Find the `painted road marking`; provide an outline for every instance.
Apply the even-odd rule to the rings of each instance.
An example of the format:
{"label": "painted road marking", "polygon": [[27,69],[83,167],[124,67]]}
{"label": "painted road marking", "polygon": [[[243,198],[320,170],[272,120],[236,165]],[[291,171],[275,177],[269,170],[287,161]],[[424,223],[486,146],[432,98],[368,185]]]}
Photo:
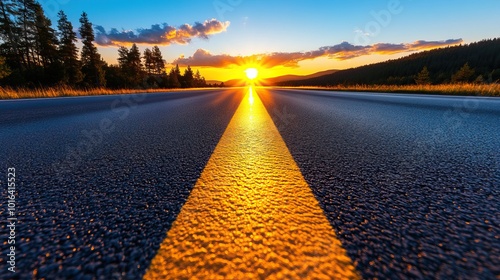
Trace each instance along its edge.
{"label": "painted road marking", "polygon": [[257,94],[250,88],[239,106],[191,193],[146,273],[144,279],[243,279],[270,278],[359,279],[359,276],[328,221]]}

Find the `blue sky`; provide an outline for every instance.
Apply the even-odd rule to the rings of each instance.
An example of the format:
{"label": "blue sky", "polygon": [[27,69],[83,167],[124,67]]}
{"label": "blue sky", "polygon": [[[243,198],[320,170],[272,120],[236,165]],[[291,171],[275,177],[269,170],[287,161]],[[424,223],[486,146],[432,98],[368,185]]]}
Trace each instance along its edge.
{"label": "blue sky", "polygon": [[[463,0],[447,1],[414,0],[306,1],[293,0],[289,1],[239,0],[178,1],[58,0],[41,0],[49,18],[55,23],[57,10],[64,10],[75,26],[79,26],[78,19],[83,11],[87,12],[92,23],[96,26],[101,26],[107,33],[114,27],[118,32],[131,31],[137,33],[137,29],[148,29],[153,25],[166,23],[172,27],[177,28],[184,24],[194,25],[196,21],[202,23],[208,20],[215,19],[222,24],[229,22],[227,28],[209,33],[206,40],[195,35],[182,44],[176,43],[160,46],[167,62],[172,62],[182,56],[189,58],[201,48],[205,51],[203,59],[222,59],[221,55],[236,56],[246,61],[246,57],[271,53],[308,53],[326,46],[337,46],[344,42],[350,43],[352,48],[359,45],[394,44],[410,44],[419,40],[431,42],[443,42],[450,39],[462,39],[464,43],[490,38],[500,37],[500,16],[500,1],[494,0],[467,1]],[[403,56],[421,49],[408,47],[403,51],[384,53],[366,50],[347,59],[345,54],[340,56],[331,54],[303,60],[299,58],[285,67],[273,64],[274,72],[281,74],[286,72],[304,74],[327,69],[341,69]],[[127,42],[115,42],[113,46],[100,47],[101,54],[111,63],[115,63],[117,46]],[[207,72],[211,78],[234,69],[233,65],[213,68],[202,64],[202,73]],[[185,62],[197,63],[196,58]],[[148,46],[139,44],[142,50]]]}

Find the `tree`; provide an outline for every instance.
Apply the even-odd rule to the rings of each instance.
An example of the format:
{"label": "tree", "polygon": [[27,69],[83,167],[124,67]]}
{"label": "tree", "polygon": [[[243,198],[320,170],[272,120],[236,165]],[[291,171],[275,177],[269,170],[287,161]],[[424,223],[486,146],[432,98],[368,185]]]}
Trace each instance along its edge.
{"label": "tree", "polygon": [[81,82],[83,79],[83,75],[81,71],[81,66],[80,62],[78,58],[78,49],[76,45],[77,39],[77,35],[73,29],[73,25],[67,18],[66,14],[61,10],[58,14],[59,46],[58,50],[60,61],[61,59],[63,73],[62,82],[69,85],[74,86]]}
{"label": "tree", "polygon": [[168,78],[168,86],[172,88],[177,88],[181,87],[181,84],[179,80],[180,78],[180,71],[177,64],[176,68],[172,68],[169,73]]}
{"label": "tree", "polygon": [[27,69],[33,69],[36,63],[35,59],[36,55],[36,31],[37,33],[36,24],[36,9],[37,3],[33,0],[19,0],[14,2],[15,6],[15,12],[16,24],[18,28],[17,41],[18,41],[17,46],[19,49],[18,51],[20,55],[19,59],[21,60],[22,68]]}
{"label": "tree", "polygon": [[[4,42],[10,42],[14,41],[14,36],[13,31],[14,27],[14,23],[12,19],[15,13],[14,10],[14,3],[11,2],[13,1],[2,1],[4,0],[0,1],[0,39]],[[8,47],[12,47],[14,46],[10,46]]]}
{"label": "tree", "polygon": [[452,77],[452,82],[457,83],[463,83],[470,82],[473,76],[475,71],[472,69],[470,67],[468,63],[465,63]]}
{"label": "tree", "polygon": [[201,75],[199,70],[197,70],[194,76],[194,87],[204,87],[206,86],[206,82],[204,77],[202,76]]}
{"label": "tree", "polygon": [[36,3],[35,7],[36,27],[36,43],[38,59],[39,64],[46,68],[55,63],[58,62],[58,57],[57,48],[58,42],[55,31],[51,26],[52,24],[50,20],[46,17],[42,8],[40,4]]}
{"label": "tree", "polygon": [[182,87],[187,88],[192,88],[194,85],[194,74],[190,66],[187,66],[187,67],[184,72],[182,83]]}
{"label": "tree", "polygon": [[55,30],[52,27],[51,21],[46,17],[40,4],[36,3],[35,5],[36,35],[35,37],[36,41],[36,58],[37,66],[41,67],[41,75],[40,79],[44,85],[50,85],[58,83],[61,79],[62,75],[61,67],[61,63],[58,52],[58,41]]}
{"label": "tree", "polygon": [[140,51],[136,44],[133,44],[128,54],[128,62],[129,66],[133,73],[139,73],[142,71],[142,67],[141,56]]}
{"label": "tree", "polygon": [[161,74],[165,73],[165,63],[163,59],[162,54],[158,46],[154,46],[152,50],[152,59],[154,71],[155,74]]}
{"label": "tree", "polygon": [[141,83],[143,75],[141,59],[140,51],[135,43],[130,50],[122,46],[118,50],[119,57],[118,60],[121,71],[124,77],[125,83],[122,87],[138,87]]}
{"label": "tree", "polygon": [[15,24],[13,19],[16,14],[15,8],[15,3],[12,1],[0,1],[0,39],[4,42],[1,46],[0,50],[2,54],[6,59],[5,63],[10,64],[18,69],[22,69],[22,62],[18,39],[19,37],[20,31]]}
{"label": "tree", "polygon": [[10,75],[11,73],[11,71],[9,67],[5,62],[5,58],[0,56],[0,79],[2,79]]}
{"label": "tree", "polygon": [[431,81],[430,74],[426,66],[424,66],[415,79],[416,84],[421,85],[426,85],[431,84]]}
{"label": "tree", "polygon": [[125,87],[127,83],[126,77],[125,76],[120,66],[115,66],[111,65],[106,67],[105,68],[106,87],[113,89],[120,89]]}
{"label": "tree", "polygon": [[128,61],[129,51],[126,47],[120,46],[118,49],[118,56],[119,54],[118,61],[119,65],[122,69],[126,69],[128,65]]}
{"label": "tree", "polygon": [[140,84],[142,80],[143,75],[142,71],[142,67],[141,56],[140,51],[136,44],[133,44],[128,54],[128,71],[130,83],[131,88],[132,87],[138,87]]}
{"label": "tree", "polygon": [[144,66],[147,73],[148,74],[152,74],[154,71],[154,61],[153,57],[152,52],[149,48],[146,48],[143,55],[144,59]]}
{"label": "tree", "polygon": [[92,25],[88,18],[87,14],[84,12],[81,16],[80,21],[81,27],[79,28],[79,32],[83,43],[81,54],[82,72],[84,75],[83,84],[87,87],[101,87],[105,86],[105,74],[103,68],[104,63],[102,62],[101,57],[93,43],[95,37]]}

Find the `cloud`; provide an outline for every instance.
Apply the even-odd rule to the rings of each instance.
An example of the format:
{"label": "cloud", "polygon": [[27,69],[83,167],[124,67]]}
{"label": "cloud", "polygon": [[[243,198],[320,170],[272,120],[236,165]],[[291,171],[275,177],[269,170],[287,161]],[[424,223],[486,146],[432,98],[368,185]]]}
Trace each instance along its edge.
{"label": "cloud", "polygon": [[119,31],[115,28],[113,28],[108,32],[101,26],[96,26],[96,43],[101,46],[112,46],[132,44],[164,45],[177,44],[187,44],[195,37],[206,39],[211,35],[226,31],[231,22],[223,22],[213,19],[204,21],[203,23],[197,22],[193,25],[185,24],[177,28],[170,26],[165,23],[161,25],[157,24],[153,25],[149,28],[143,29],[137,29],[136,31],[126,30]]}
{"label": "cloud", "polygon": [[192,66],[229,67],[235,65],[256,64],[270,68],[278,66],[291,67],[298,67],[299,61],[309,60],[321,57],[328,57],[332,59],[343,60],[347,60],[362,56],[374,54],[380,54],[384,55],[425,50],[441,47],[456,45],[463,43],[463,39],[451,39],[442,41],[427,41],[421,40],[410,43],[393,44],[389,43],[381,43],[365,46],[353,45],[347,42],[343,42],[336,45],[322,47],[316,50],[305,52],[278,52],[262,54],[257,54],[249,56],[233,56],[225,54],[219,55],[212,55],[208,50],[199,49],[190,57],[181,57],[173,61],[172,64],[178,64],[182,66]]}
{"label": "cloud", "polygon": [[410,48],[418,50],[429,49],[450,45],[457,45],[463,43],[463,39],[448,39],[450,40],[442,41],[422,41],[422,40],[414,42],[415,43],[410,44]]}
{"label": "cloud", "polygon": [[242,57],[226,55],[225,54],[221,55],[213,55],[209,52],[203,49],[198,49],[193,55],[193,56],[188,58],[180,57],[174,61],[175,64],[186,65],[201,66],[222,67],[226,67],[230,65],[238,65]]}

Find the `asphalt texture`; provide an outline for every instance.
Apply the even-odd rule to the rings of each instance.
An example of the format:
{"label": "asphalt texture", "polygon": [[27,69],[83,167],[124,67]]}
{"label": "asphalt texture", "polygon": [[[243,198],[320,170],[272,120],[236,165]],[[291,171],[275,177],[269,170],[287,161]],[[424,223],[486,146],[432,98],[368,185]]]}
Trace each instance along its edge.
{"label": "asphalt texture", "polygon": [[143,280],[172,279],[361,279],[354,266],[341,244],[295,162],[262,102],[251,88],[240,104],[205,168],[147,271]]}
{"label": "asphalt texture", "polygon": [[[477,98],[256,89],[259,95],[337,236],[363,278],[398,279],[419,278],[494,279],[500,276],[500,99]],[[6,221],[0,225],[0,278],[95,279],[137,279],[143,276],[203,170],[245,94],[245,90],[229,89],[125,96],[85,97],[34,100],[0,101],[0,167],[6,175],[8,167],[15,167],[17,179],[16,275],[9,274],[6,263],[8,230]],[[1,174],[2,197],[6,197],[6,176]],[[1,201],[0,218],[7,220],[5,201]]]}
{"label": "asphalt texture", "polygon": [[500,270],[500,99],[477,98],[325,92],[320,91],[260,90],[259,94],[280,131],[285,142],[342,243],[364,279],[499,279]]}
{"label": "asphalt texture", "polygon": [[[3,245],[0,260],[0,279],[18,278],[23,279],[141,279],[212,153],[244,94],[237,90],[222,90],[125,96],[87,97],[0,102],[0,134],[1,168],[6,173],[8,167],[15,167],[17,178],[17,242],[16,275],[6,270],[8,224],[2,221],[0,239]],[[2,197],[7,197],[6,177],[2,174]],[[2,200],[1,217],[7,219],[6,206]]]}

